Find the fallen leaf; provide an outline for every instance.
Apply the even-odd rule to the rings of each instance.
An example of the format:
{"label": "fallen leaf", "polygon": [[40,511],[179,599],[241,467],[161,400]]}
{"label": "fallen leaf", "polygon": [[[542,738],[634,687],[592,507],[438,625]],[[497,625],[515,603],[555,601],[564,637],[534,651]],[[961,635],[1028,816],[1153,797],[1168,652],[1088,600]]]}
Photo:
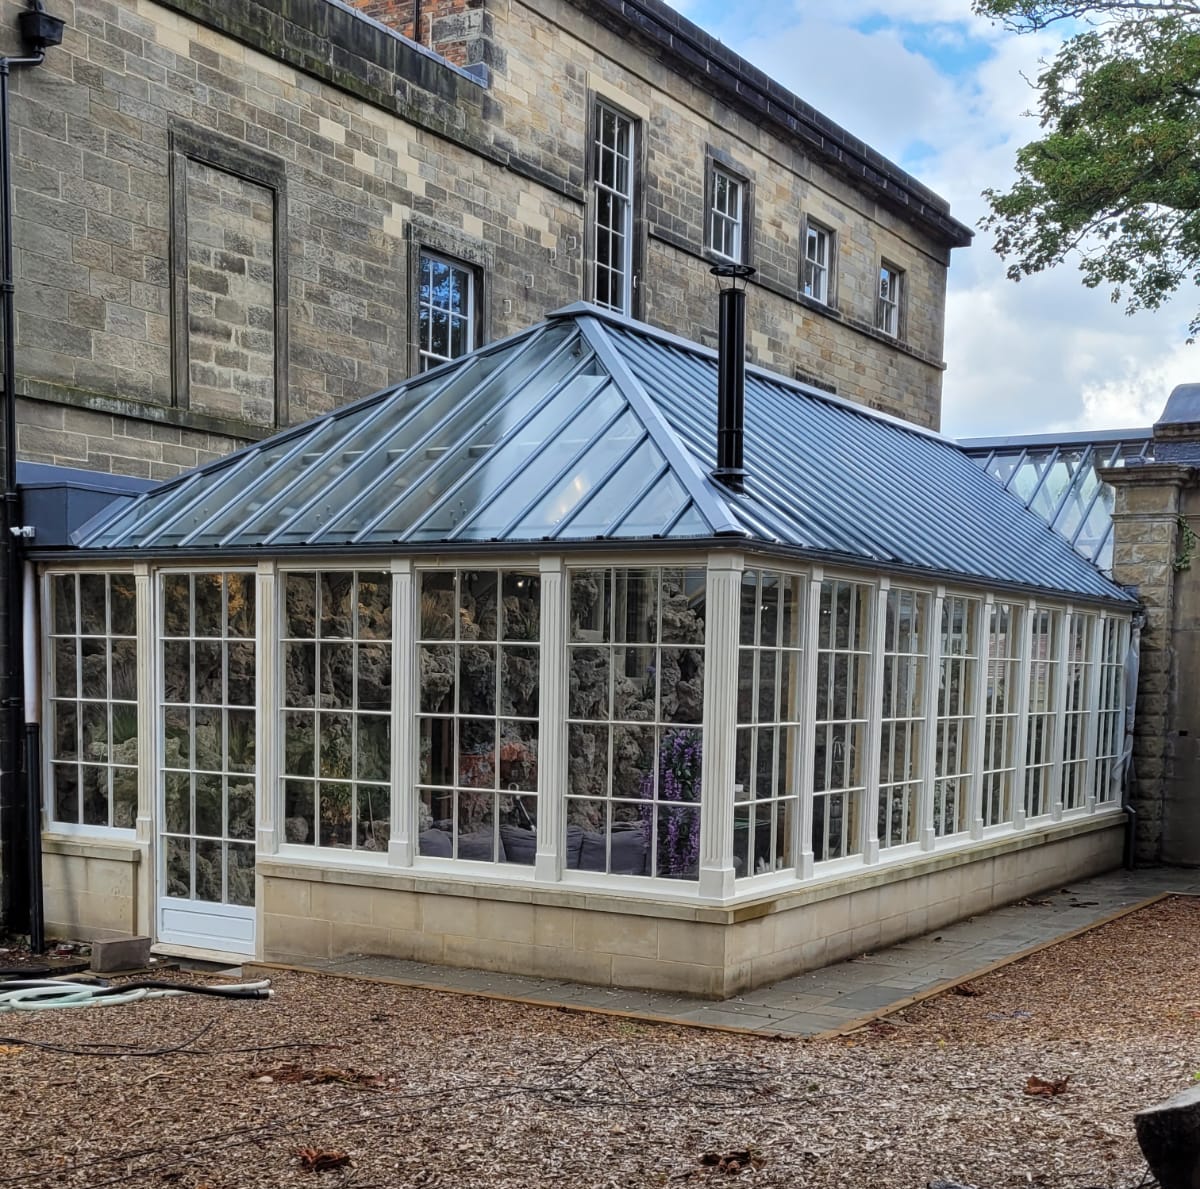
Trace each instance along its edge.
{"label": "fallen leaf", "polygon": [[959,984],[952,988],[953,994],[965,997],[977,997],[982,996],[984,992],[975,987],[971,982],[965,982]]}
{"label": "fallen leaf", "polygon": [[301,1168],[308,1172],[319,1171],[328,1171],[343,1167],[349,1166],[351,1162],[349,1155],[340,1149],[321,1149],[310,1147],[300,1147],[298,1151]]}
{"label": "fallen leaf", "polygon": [[1035,1075],[1030,1075],[1024,1088],[1024,1093],[1028,1095],[1055,1096],[1066,1093],[1070,1077],[1056,1080],[1043,1079]]}

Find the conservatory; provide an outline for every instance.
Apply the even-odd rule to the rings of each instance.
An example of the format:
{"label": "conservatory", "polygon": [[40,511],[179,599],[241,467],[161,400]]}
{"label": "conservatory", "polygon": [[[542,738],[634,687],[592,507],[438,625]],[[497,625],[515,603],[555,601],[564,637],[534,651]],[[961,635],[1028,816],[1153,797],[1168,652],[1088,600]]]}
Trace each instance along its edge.
{"label": "conservatory", "polygon": [[147,932],[164,952],[301,961],[361,952],[722,997],[1119,863],[1125,667],[1134,602],[946,439],[766,372],[748,368],[744,392],[744,482],[715,477],[718,356],[712,351],[582,304],[524,332],[154,488],[89,522],[72,547],[40,553],[47,919],[52,930],[85,937]]}

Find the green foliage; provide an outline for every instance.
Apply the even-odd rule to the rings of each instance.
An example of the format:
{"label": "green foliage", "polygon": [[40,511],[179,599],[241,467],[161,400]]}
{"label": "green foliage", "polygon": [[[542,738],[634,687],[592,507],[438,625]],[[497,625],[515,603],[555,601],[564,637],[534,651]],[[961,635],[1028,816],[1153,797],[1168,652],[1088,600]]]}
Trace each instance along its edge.
{"label": "green foliage", "polygon": [[[1014,281],[1078,255],[1085,286],[1110,286],[1114,302],[1124,300],[1127,312],[1159,308],[1181,285],[1200,285],[1200,3],[1119,1],[1070,4],[1061,0],[975,0],[974,10],[1018,32],[1031,32],[1064,20],[1076,28],[1037,77],[1038,109],[1043,136],[1017,152],[1017,180],[1008,192],[984,191],[993,211],[982,223],[996,234],[996,250],[1011,263],[1007,273]],[[1200,332],[1200,311],[1189,322],[1190,335]]]}

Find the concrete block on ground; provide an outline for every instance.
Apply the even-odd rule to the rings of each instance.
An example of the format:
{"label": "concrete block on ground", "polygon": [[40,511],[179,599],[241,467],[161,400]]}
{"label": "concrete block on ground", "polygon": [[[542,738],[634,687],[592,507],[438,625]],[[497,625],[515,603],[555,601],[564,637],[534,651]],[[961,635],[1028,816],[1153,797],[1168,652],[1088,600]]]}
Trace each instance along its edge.
{"label": "concrete block on ground", "polygon": [[1139,1144],[1152,1172],[1163,1189],[1200,1189],[1200,1087],[1193,1087],[1135,1115],[1135,1128]]}
{"label": "concrete block on ground", "polygon": [[92,942],[91,968],[94,972],[103,973],[144,968],[149,964],[151,940],[148,936],[131,936],[97,941]]}

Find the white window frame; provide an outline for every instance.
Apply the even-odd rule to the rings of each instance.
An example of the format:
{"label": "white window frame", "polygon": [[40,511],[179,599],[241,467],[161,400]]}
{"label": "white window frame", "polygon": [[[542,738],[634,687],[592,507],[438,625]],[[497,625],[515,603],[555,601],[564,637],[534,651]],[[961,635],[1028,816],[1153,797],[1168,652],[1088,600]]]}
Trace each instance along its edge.
{"label": "white window frame", "polygon": [[[710,163],[711,177],[709,211],[709,248],[716,255],[739,263],[743,260],[744,236],[745,181],[718,165]],[[722,205],[722,183],[724,183],[724,204]]]}
{"label": "white window frame", "polygon": [[[633,278],[633,214],[638,125],[635,119],[603,100],[597,99],[593,107],[592,176],[593,203],[592,226],[591,298],[595,304],[626,316],[632,312]],[[611,153],[611,180],[606,181],[601,159]],[[600,246],[605,238],[609,243],[608,261],[602,264]],[[616,299],[601,296],[601,277],[608,273],[607,293]],[[624,186],[619,186],[620,164],[624,164]],[[618,243],[618,252],[612,252],[612,243]],[[606,135],[606,125],[611,128],[612,136]]]}
{"label": "white window frame", "polygon": [[805,226],[802,290],[805,296],[829,306],[831,290],[830,282],[835,238],[835,232],[810,219]]}
{"label": "white window frame", "polygon": [[879,268],[875,320],[876,328],[885,334],[896,338],[900,337],[905,284],[905,275],[904,271],[886,261],[882,261]]}
{"label": "white window frame", "polygon": [[[476,344],[476,271],[469,265],[446,255],[421,248],[418,265],[417,300],[418,370],[423,372],[471,352]],[[425,278],[427,263],[444,266],[461,278],[460,284],[465,282],[466,296],[463,310],[433,300],[431,290],[427,294]],[[433,331],[435,317],[438,313],[444,314],[448,321],[445,350],[435,349]],[[463,328],[464,349],[455,353],[453,348],[456,325]]]}

